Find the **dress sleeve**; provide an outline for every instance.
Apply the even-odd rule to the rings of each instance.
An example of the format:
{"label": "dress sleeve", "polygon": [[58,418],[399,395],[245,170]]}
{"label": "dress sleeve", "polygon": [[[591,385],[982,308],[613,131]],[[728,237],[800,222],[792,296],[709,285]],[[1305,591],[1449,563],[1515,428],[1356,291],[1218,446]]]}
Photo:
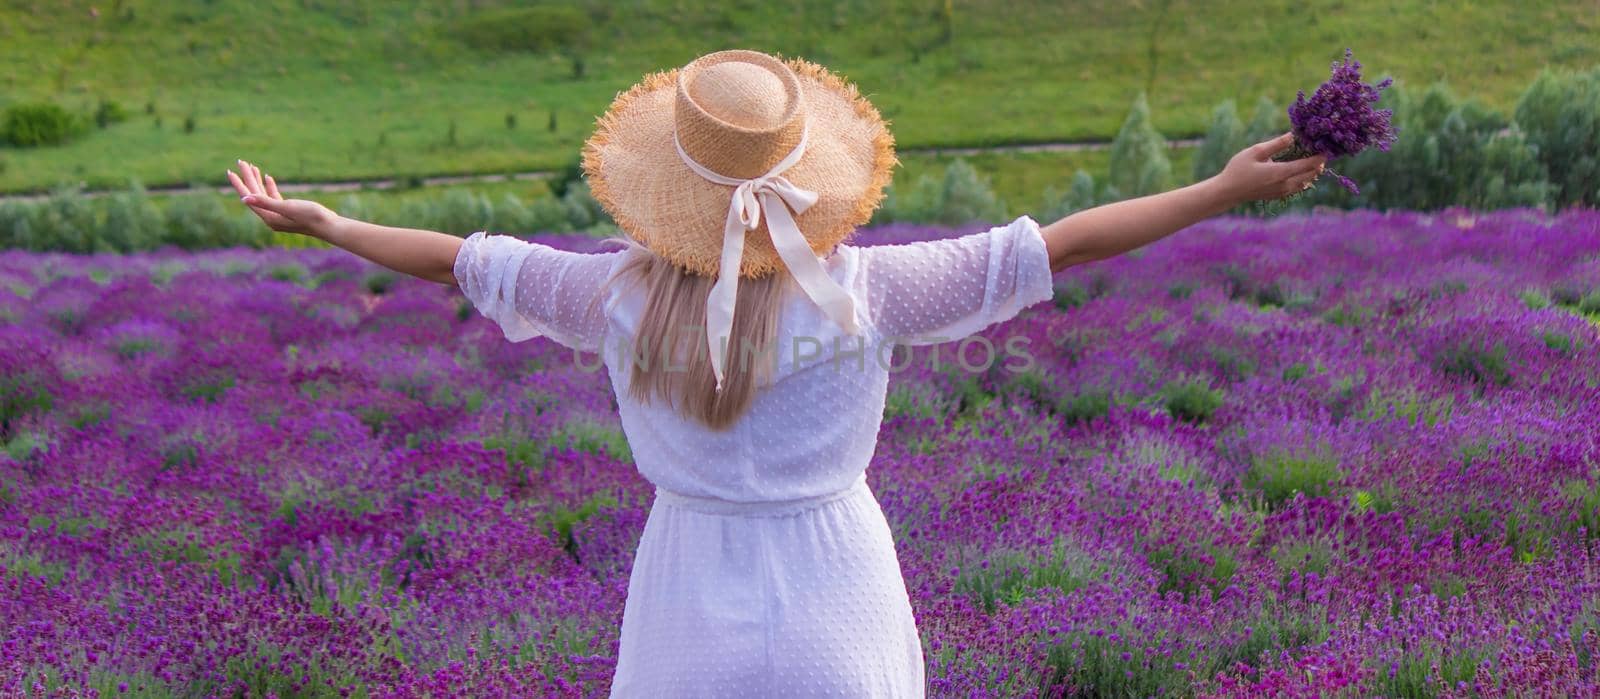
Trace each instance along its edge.
{"label": "dress sleeve", "polygon": [[1053,276],[1045,243],[1037,222],[1025,215],[1007,225],[960,237],[907,244],[862,247],[858,254],[866,291],[867,314],[879,337],[896,344],[925,345],[958,339],[1013,317],[1024,308],[1053,296]]}
{"label": "dress sleeve", "polygon": [[453,264],[453,273],[462,292],[482,315],[498,323],[508,341],[519,342],[543,335],[564,346],[585,351],[598,351],[602,345],[607,325],[603,301],[590,302],[599,293],[621,251],[602,253],[580,253],[567,251],[505,235],[490,235],[480,231],[466,237]]}

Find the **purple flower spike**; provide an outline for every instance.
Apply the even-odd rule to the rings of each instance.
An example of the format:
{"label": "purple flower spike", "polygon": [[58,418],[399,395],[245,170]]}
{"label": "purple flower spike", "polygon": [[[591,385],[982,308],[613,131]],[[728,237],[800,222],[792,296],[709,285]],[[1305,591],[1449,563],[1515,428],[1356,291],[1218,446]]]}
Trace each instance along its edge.
{"label": "purple flower spike", "polygon": [[[1394,79],[1386,78],[1375,85],[1361,83],[1360,62],[1353,59],[1351,49],[1347,48],[1344,61],[1332,63],[1331,78],[1320,86],[1308,100],[1303,90],[1299,91],[1295,103],[1287,109],[1295,139],[1295,156],[1300,157],[1322,154],[1332,160],[1356,154],[1369,147],[1375,146],[1386,152],[1397,136],[1391,124],[1392,109],[1374,109],[1373,105],[1379,101],[1381,91],[1391,86]],[[1354,182],[1343,176],[1335,174],[1340,184],[1353,193],[1359,193]]]}

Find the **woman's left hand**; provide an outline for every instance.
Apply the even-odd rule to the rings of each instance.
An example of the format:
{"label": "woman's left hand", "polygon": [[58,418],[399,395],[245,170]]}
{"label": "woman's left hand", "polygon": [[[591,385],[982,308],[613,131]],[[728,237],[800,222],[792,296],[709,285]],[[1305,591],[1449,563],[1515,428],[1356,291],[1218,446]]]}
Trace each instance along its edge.
{"label": "woman's left hand", "polygon": [[1270,160],[1272,155],[1294,143],[1292,130],[1273,139],[1249,146],[1232,157],[1221,172],[1213,177],[1219,183],[1230,206],[1256,200],[1268,200],[1285,198],[1310,187],[1312,182],[1324,171],[1327,157],[1320,154],[1296,160],[1279,162]]}
{"label": "woman's left hand", "polygon": [[243,201],[273,230],[307,235],[322,238],[321,233],[339,218],[337,214],[320,203],[308,200],[283,198],[271,176],[263,174],[257,167],[243,160],[238,160],[239,172],[227,171],[227,176]]}

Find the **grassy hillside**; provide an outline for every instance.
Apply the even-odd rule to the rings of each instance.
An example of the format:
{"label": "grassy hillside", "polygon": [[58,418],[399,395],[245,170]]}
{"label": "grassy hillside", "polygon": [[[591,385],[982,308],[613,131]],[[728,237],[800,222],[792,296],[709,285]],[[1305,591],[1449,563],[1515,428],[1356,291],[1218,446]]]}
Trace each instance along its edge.
{"label": "grassy hillside", "polygon": [[[1410,86],[1441,79],[1497,108],[1507,109],[1541,65],[1587,66],[1600,59],[1600,16],[1591,0],[1525,3],[1317,0],[1123,2],[1119,0],[973,2],[850,0],[803,3],[629,0],[541,5],[516,11],[486,0],[427,3],[314,0],[214,0],[189,3],[37,0],[0,6],[0,104],[42,98],[85,111],[103,97],[120,101],[134,117],[65,147],[0,151],[0,191],[33,190],[67,179],[114,187],[131,175],[150,185],[190,181],[218,183],[234,157],[252,158],[286,181],[553,168],[571,161],[601,109],[646,71],[679,65],[702,52],[747,46],[823,62],[857,83],[889,117],[902,147],[1109,138],[1137,90],[1150,89],[1155,123],[1168,136],[1198,135],[1217,100],[1232,96],[1247,108],[1262,93],[1287,104],[1299,88],[1313,88],[1348,44],[1374,77],[1387,74]],[[537,52],[506,48],[508,32],[541,45]]]}

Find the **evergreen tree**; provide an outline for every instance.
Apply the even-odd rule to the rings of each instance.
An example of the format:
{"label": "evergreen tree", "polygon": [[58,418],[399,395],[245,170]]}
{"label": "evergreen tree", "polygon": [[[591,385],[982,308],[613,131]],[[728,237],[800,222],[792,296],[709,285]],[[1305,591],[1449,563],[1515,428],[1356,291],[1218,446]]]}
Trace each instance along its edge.
{"label": "evergreen tree", "polygon": [[1136,98],[1129,113],[1111,146],[1109,165],[1107,198],[1111,200],[1136,197],[1163,191],[1169,186],[1171,179],[1171,167],[1166,140],[1152,125],[1146,95],[1141,91]]}
{"label": "evergreen tree", "polygon": [[1252,118],[1245,129],[1246,146],[1269,140],[1282,134],[1289,130],[1290,126],[1286,107],[1280,106],[1264,95],[1258,99]]}
{"label": "evergreen tree", "polygon": [[1222,102],[1214,110],[1210,125],[1193,163],[1192,180],[1201,181],[1221,172],[1231,157],[1248,145],[1245,138],[1245,126],[1239,118],[1234,101],[1230,99]]}
{"label": "evergreen tree", "polygon": [[1586,73],[1555,72],[1546,67],[1520,98],[1514,112],[1514,121],[1538,149],[1538,156],[1554,189],[1553,202],[1560,207],[1577,205],[1600,206],[1600,65]]}
{"label": "evergreen tree", "polygon": [[1053,186],[1046,190],[1044,207],[1041,211],[1038,219],[1040,223],[1047,224],[1075,212],[1095,206],[1095,181],[1091,174],[1083,170],[1077,170],[1068,189],[1062,193]]}

